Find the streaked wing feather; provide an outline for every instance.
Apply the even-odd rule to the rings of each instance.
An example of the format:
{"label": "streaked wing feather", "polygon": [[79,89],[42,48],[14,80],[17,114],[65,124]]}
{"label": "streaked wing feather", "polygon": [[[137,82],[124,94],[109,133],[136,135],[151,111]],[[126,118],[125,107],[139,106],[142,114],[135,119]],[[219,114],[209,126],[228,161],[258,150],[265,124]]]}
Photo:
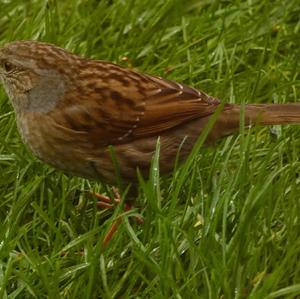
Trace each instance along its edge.
{"label": "streaked wing feather", "polygon": [[[136,138],[140,138],[157,135],[166,130],[170,129],[190,120],[210,115],[214,112],[219,101],[198,90],[176,82],[149,75],[142,74],[111,64],[106,75],[108,79],[100,81],[99,86],[96,83],[92,90],[87,90],[86,94],[92,93],[93,98],[85,97],[85,89],[81,90],[80,98],[76,104],[72,105],[67,105],[59,110],[60,116],[54,115],[56,120],[60,119],[59,124],[77,131],[83,131],[88,133],[92,142],[100,146],[103,145],[124,143]],[[126,86],[120,85],[116,78],[115,73],[123,75],[129,83]]]}
{"label": "streaked wing feather", "polygon": [[203,117],[210,115],[215,111],[217,105],[220,103],[218,99],[210,97],[206,94],[188,86],[169,80],[147,75],[142,75],[155,83],[158,89],[156,93],[150,96],[145,99],[145,107],[144,114],[137,125],[132,132],[130,136],[137,137],[145,137],[153,135],[159,135],[159,133],[177,126],[192,119]]}

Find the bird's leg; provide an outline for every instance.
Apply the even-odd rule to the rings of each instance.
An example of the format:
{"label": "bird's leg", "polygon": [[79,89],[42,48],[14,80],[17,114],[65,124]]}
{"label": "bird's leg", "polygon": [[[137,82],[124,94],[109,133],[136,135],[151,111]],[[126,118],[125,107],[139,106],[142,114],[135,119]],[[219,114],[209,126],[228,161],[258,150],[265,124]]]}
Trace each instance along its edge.
{"label": "bird's leg", "polygon": [[[98,208],[103,209],[112,209],[113,207],[121,203],[121,198],[119,192],[117,188],[113,187],[112,189],[114,197],[112,200],[109,196],[97,193],[91,193],[99,200],[96,204]],[[112,238],[116,231],[122,221],[122,215],[123,214],[119,215],[111,226],[109,230],[106,234],[103,240],[103,245],[106,246]],[[131,210],[135,207],[129,202],[125,202],[124,205],[124,212],[126,212]],[[133,217],[138,224],[142,224],[143,223],[143,219],[138,216]]]}
{"label": "bird's leg", "polygon": [[[98,208],[103,209],[112,209],[113,207],[121,203],[121,198],[119,192],[117,188],[113,187],[112,189],[114,197],[112,200],[109,196],[97,193],[90,193],[94,196],[99,200],[96,204]],[[134,207],[132,203],[128,201],[124,203],[124,211],[126,212],[132,210]],[[140,224],[144,223],[143,222],[143,220],[141,217],[135,216],[136,222]]]}
{"label": "bird's leg", "polygon": [[113,187],[112,189],[114,197],[112,200],[109,196],[97,193],[92,193],[98,200],[97,204],[96,204],[98,208],[105,209],[109,209],[114,207],[114,205],[116,205],[120,203],[121,199],[119,192],[117,189],[118,188]]}

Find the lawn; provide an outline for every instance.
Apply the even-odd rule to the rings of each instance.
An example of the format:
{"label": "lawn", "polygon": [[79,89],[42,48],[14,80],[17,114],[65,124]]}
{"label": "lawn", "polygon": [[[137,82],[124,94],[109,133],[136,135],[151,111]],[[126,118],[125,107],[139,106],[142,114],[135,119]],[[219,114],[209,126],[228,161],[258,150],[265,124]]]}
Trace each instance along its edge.
{"label": "lawn", "polygon": [[[107,247],[103,248],[102,241],[112,222],[122,211],[122,205],[114,211],[97,210],[95,198],[84,191],[109,192],[109,185],[68,176],[38,161],[24,146],[17,131],[13,110],[2,87],[0,96],[0,298],[225,298],[300,298],[300,137],[300,126],[278,126],[241,129],[241,133],[223,140],[211,147],[202,147],[203,135],[186,163],[182,165],[174,165],[174,172],[168,176],[160,177],[158,168],[159,146],[148,178],[140,179],[139,193],[136,199],[136,209],[124,215],[122,225]],[[118,64],[194,86],[229,103],[280,103],[300,101],[300,5],[298,0],[267,1],[257,0],[240,1],[144,0],[63,1],[49,0],[0,0],[0,45],[12,40],[31,39],[54,43],[83,56],[113,61]],[[144,217],[144,225],[136,224],[133,216],[138,213]]]}

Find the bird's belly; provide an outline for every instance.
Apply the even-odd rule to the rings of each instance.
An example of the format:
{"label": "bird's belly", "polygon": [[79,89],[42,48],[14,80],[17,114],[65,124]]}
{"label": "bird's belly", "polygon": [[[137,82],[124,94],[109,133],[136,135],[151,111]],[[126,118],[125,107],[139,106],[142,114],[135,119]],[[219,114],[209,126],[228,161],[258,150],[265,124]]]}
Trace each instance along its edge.
{"label": "bird's belly", "polygon": [[[35,118],[23,118],[18,117],[17,120],[18,128],[23,141],[36,157],[48,164],[58,169],[70,174],[86,178],[95,179],[101,179],[101,171],[96,170],[93,164],[95,157],[101,157],[101,149],[99,149],[97,154],[95,149],[89,141],[81,134],[77,134],[73,132],[52,126],[46,120]],[[98,164],[101,164],[100,160]]]}
{"label": "bird's belly", "polygon": [[[27,114],[27,117],[17,117],[19,130],[25,143],[37,157],[48,164],[65,172],[81,177],[99,180],[103,180],[110,183],[116,182],[118,172],[125,181],[135,182],[138,168],[144,176],[148,176],[152,158],[155,152],[158,136],[154,136],[145,138],[132,140],[126,144],[114,145],[116,164],[111,152],[107,147],[99,147],[92,143],[85,132],[79,132],[68,129],[51,122],[42,115],[40,118],[35,115],[31,116]],[[185,159],[189,153],[198,137],[200,132],[197,120],[175,129],[167,131],[160,136],[160,161],[159,161],[161,173],[167,173],[173,170],[177,155],[180,147],[180,156],[181,160]],[[114,166],[118,164],[118,169]]]}

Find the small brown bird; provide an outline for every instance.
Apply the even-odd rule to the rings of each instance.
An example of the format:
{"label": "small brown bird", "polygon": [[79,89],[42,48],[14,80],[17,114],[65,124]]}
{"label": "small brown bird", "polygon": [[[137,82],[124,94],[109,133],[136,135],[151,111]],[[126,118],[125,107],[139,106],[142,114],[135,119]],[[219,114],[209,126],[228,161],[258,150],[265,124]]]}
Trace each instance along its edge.
{"label": "small brown bird", "polygon": [[[83,58],[51,44],[34,41],[16,41],[4,45],[0,50],[0,77],[7,93],[13,104],[19,130],[24,141],[36,156],[45,162],[68,173],[82,177],[105,181],[111,183],[115,183],[115,168],[108,146],[112,144],[122,178],[126,181],[135,182],[137,167],[143,173],[147,174],[150,166],[151,159],[156,147],[157,137],[160,136],[160,169],[163,174],[172,170],[179,146],[181,145],[180,156],[182,160],[187,157],[205,126],[220,104],[219,100],[191,87],[158,77],[136,72],[108,62]],[[244,107],[245,125],[256,124],[266,125],[296,123],[300,123],[300,104],[251,104]],[[238,131],[240,126],[241,106],[233,104],[225,104],[205,142],[210,143]]]}

